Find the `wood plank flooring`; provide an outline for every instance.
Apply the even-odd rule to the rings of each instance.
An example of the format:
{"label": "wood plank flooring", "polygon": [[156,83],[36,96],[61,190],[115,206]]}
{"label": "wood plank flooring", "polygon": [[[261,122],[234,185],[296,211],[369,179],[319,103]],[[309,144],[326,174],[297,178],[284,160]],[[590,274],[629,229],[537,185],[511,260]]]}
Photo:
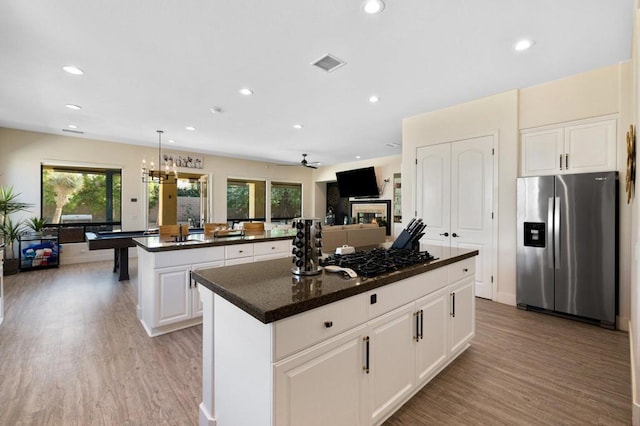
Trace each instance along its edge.
{"label": "wood plank flooring", "polygon": [[[136,264],[130,265],[131,281],[119,282],[108,261],[81,265],[66,265],[56,269],[25,272],[5,278],[5,321],[0,327],[0,425],[197,425],[201,393],[201,326],[194,327],[154,338],[148,338],[135,316]],[[626,333],[609,331],[590,325],[530,312],[479,299],[477,303],[477,334],[470,348],[387,421],[385,425],[631,425],[631,393],[628,337]]]}

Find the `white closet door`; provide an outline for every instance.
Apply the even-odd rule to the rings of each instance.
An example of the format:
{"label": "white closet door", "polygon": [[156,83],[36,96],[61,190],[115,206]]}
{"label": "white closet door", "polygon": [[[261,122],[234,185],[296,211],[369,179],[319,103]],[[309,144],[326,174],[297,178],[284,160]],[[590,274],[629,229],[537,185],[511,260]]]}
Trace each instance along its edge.
{"label": "white closet door", "polygon": [[449,246],[450,242],[451,170],[451,157],[450,144],[440,144],[417,148],[417,198],[416,202],[417,210],[417,217],[422,218],[426,224],[425,235],[421,240],[421,244],[444,245]]}
{"label": "white closet door", "polygon": [[479,254],[476,258],[476,296],[491,299],[493,294],[491,281],[492,269],[493,237],[492,221],[493,189],[493,135],[454,142],[451,146],[451,247],[469,248],[479,250]]}

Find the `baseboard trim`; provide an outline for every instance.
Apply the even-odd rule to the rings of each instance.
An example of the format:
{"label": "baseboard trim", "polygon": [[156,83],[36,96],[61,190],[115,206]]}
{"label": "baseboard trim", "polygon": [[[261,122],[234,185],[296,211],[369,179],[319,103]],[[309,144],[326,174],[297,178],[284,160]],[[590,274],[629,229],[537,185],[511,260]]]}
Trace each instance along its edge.
{"label": "baseboard trim", "polygon": [[216,426],[216,420],[211,415],[208,411],[203,402],[199,406],[199,426]]}
{"label": "baseboard trim", "polygon": [[633,330],[631,321],[629,319],[628,324],[630,351],[631,376],[632,388],[632,426],[640,426],[640,405],[637,398],[636,367],[635,362],[635,348],[634,344],[635,340],[634,332]]}
{"label": "baseboard trim", "polygon": [[516,298],[515,294],[506,293],[502,292],[503,293],[499,292],[495,301],[505,304],[513,306],[516,306]]}

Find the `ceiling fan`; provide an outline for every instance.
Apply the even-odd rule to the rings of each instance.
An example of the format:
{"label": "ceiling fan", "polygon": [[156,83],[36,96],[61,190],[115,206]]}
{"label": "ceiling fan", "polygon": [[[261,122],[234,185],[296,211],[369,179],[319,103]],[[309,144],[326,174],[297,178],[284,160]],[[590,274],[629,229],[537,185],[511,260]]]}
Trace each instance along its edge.
{"label": "ceiling fan", "polygon": [[[306,158],[308,154],[304,153],[303,152],[302,157],[303,157],[299,164],[300,165],[304,166],[305,167],[316,169],[317,167],[316,165],[321,163],[317,162],[308,162]],[[298,165],[298,164],[287,164],[284,166],[291,166]]]}

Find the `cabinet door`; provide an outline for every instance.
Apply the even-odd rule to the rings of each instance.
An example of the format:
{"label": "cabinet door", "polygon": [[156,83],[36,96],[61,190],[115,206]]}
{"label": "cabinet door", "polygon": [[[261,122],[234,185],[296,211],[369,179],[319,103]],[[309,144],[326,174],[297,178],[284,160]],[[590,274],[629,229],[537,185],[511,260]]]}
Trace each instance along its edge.
{"label": "cabinet door", "polygon": [[451,341],[450,353],[454,354],[464,349],[469,341],[475,336],[475,312],[474,279],[470,277],[462,280],[449,286],[450,300],[450,343]]}
{"label": "cabinet door", "polygon": [[450,245],[449,233],[451,232],[450,226],[451,190],[451,144],[447,143],[417,148],[417,198],[416,202],[417,216],[423,219],[424,223],[428,224],[425,235],[421,240],[421,244],[444,245]]}
{"label": "cabinet door", "polygon": [[566,159],[565,163],[566,173],[582,173],[608,171],[612,171],[616,170],[616,119],[600,121],[565,127],[565,145]]}
{"label": "cabinet door", "polygon": [[432,378],[447,359],[449,346],[448,337],[449,314],[448,305],[449,292],[447,288],[443,288],[417,301],[416,306],[419,322],[419,339],[417,343],[417,379],[419,385]]}
{"label": "cabinet door", "polygon": [[[191,314],[192,317],[198,317],[203,315],[203,307],[200,295],[197,289],[197,283],[191,279],[190,289],[191,287],[191,297],[192,301]],[[203,262],[191,265],[191,271],[195,271],[199,269],[203,269],[219,267],[225,266],[225,262],[222,260],[217,260],[219,261]]]}
{"label": "cabinet door", "polygon": [[366,326],[362,326],[301,352],[274,365],[275,385],[275,424],[280,426],[295,426],[300,425],[311,426],[342,425],[347,426],[368,424],[366,414],[366,377],[363,369],[365,360],[364,351],[365,343],[363,339]]}
{"label": "cabinet door", "polygon": [[563,156],[563,168],[564,166],[564,132],[562,128],[557,129],[550,129],[544,130],[523,132],[521,136],[521,172],[522,176],[554,175],[561,172],[560,157]]}
{"label": "cabinet door", "polygon": [[378,424],[414,391],[416,381],[415,368],[416,344],[415,339],[416,331],[415,303],[410,303],[374,320],[369,323],[369,359],[370,363],[369,380],[369,420],[371,424]]}
{"label": "cabinet door", "polygon": [[156,300],[155,307],[156,311],[155,320],[153,326],[161,326],[189,319],[191,315],[191,292],[189,287],[190,279],[190,269],[187,265],[182,267],[177,267],[165,268],[156,270]]}

